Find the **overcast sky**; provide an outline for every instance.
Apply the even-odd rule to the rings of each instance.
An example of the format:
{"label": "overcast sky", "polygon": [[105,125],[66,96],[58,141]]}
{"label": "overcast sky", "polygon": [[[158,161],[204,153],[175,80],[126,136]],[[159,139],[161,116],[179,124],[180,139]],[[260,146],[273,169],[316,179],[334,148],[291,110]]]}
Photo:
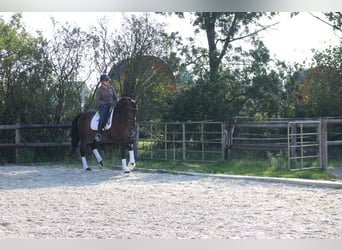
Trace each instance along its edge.
{"label": "overcast sky", "polygon": [[[307,12],[301,12],[297,17],[290,18],[290,12],[281,12],[279,16],[270,22],[280,21],[280,23],[270,30],[263,32],[262,37],[266,46],[270,51],[272,57],[292,63],[297,62],[301,63],[305,60],[311,58],[312,54],[312,49],[316,49],[321,50],[331,45],[335,46],[340,42],[341,32],[334,32],[331,27],[316,19]],[[111,19],[113,24],[119,29],[122,13],[116,12],[107,12],[103,13],[95,12],[23,12],[23,20],[28,29],[32,31],[39,30],[47,32],[51,25],[50,16],[54,16],[56,20],[63,23],[66,22],[74,23],[86,30],[97,22],[98,17],[106,16]],[[179,31],[184,37],[193,35],[193,28],[190,23],[175,17],[169,17],[164,20],[169,24],[168,31]],[[4,17],[8,17],[12,13],[0,13]],[[205,38],[201,43],[204,46],[206,46]],[[321,13],[313,13],[317,15],[321,15]]]}

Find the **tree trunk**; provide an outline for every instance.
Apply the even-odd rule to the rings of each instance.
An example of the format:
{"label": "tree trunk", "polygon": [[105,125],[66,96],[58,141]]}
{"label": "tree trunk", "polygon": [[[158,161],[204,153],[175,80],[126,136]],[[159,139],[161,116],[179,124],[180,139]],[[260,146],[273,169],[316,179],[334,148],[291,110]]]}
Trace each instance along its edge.
{"label": "tree trunk", "polygon": [[216,77],[217,79],[219,65],[220,61],[218,59],[218,53],[215,40],[216,36],[215,35],[216,31],[215,30],[215,26],[217,15],[216,13],[208,12],[204,14],[204,23],[207,36],[209,53],[209,75],[210,81],[215,81]]}

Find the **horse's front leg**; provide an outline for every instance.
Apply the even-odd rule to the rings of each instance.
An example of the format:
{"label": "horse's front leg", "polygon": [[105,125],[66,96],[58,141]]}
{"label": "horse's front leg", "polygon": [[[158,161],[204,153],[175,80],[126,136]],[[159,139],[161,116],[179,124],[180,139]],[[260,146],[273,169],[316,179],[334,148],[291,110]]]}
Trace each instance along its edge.
{"label": "horse's front leg", "polygon": [[90,145],[95,156],[98,163],[99,168],[103,168],[103,160],[97,148],[97,143],[95,140],[90,144],[92,145]]}
{"label": "horse's front leg", "polygon": [[121,152],[121,156],[122,170],[125,173],[130,173],[130,169],[127,166],[127,164],[125,154],[126,145],[121,145],[120,148]]}

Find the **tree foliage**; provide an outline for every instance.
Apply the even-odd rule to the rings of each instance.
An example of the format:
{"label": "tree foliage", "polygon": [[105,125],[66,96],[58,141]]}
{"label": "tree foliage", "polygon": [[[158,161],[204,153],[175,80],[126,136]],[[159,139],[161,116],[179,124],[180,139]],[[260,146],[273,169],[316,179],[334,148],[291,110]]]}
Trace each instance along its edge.
{"label": "tree foliage", "polygon": [[342,32],[342,13],[340,12],[328,12],[326,13],[325,14],[325,15],[328,19],[331,23],[332,21],[332,27],[335,29],[333,30],[338,30]]}
{"label": "tree foliage", "polygon": [[255,37],[259,32],[266,29],[272,25],[264,26],[258,21],[264,16],[268,15],[272,16],[273,12],[269,14],[257,12],[196,12],[193,24],[197,29],[205,31],[208,47],[209,73],[209,77],[210,81],[215,81],[218,77],[219,72],[223,62],[228,53],[234,51],[234,47],[240,47],[240,45],[234,46],[234,42],[244,40]]}
{"label": "tree foliage", "polygon": [[316,117],[331,116],[342,116],[342,59],[342,44],[339,46],[331,47],[322,52],[316,52],[314,59],[314,66],[308,72],[304,82],[303,97],[304,104],[307,111],[307,115]]}
{"label": "tree foliage", "polygon": [[1,62],[0,71],[1,84],[0,89],[1,100],[0,109],[2,122],[11,123],[61,123],[70,121],[75,114],[81,110],[81,99],[80,94],[85,86],[85,81],[81,79],[80,75],[86,64],[86,34],[81,32],[79,28],[59,24],[53,20],[53,36],[49,41],[40,34],[35,37],[26,32],[24,26],[21,22],[21,14],[15,14],[8,23],[0,20],[0,58]]}
{"label": "tree foliage", "polygon": [[[204,30],[208,45],[207,49],[196,48],[192,43],[190,51],[187,45],[187,50],[190,55],[186,56],[188,62],[192,62],[193,73],[198,77],[194,84],[185,90],[180,97],[175,99],[177,118],[181,114],[180,110],[184,101],[188,100],[194,103],[192,110],[195,119],[217,119],[222,120],[234,115],[248,115],[258,113],[264,113],[264,115],[276,116],[279,112],[279,106],[277,101],[281,98],[280,84],[277,74],[267,70],[270,62],[269,53],[262,42],[258,39],[257,34],[273,25],[265,26],[258,22],[262,17],[271,17],[274,13],[244,13],[196,12],[194,14],[195,18],[193,22],[197,33]],[[252,49],[248,50],[243,50],[241,46],[242,42],[252,45]],[[184,110],[187,115],[183,114],[183,120],[191,117],[190,111]],[[211,111],[209,107],[215,107],[215,112]],[[183,17],[185,13],[178,13],[179,16]],[[273,108],[268,112],[269,106]],[[185,50],[181,49],[181,55]],[[188,108],[189,104],[183,106]],[[261,90],[269,91],[267,93]]]}
{"label": "tree foliage", "polygon": [[[53,119],[54,123],[60,123],[71,117],[81,111],[82,98],[81,93],[85,86],[85,80],[87,79],[90,65],[90,59],[87,52],[89,47],[88,38],[87,34],[80,29],[67,23],[63,25],[52,19],[53,27],[53,34],[51,39],[47,41],[46,51],[51,69],[51,75],[53,82],[52,88],[54,93],[52,97],[54,108],[54,115]],[[81,76],[82,71],[88,74]]]}
{"label": "tree foliage", "polygon": [[[21,14],[14,14],[7,23],[0,18],[0,123],[7,124],[64,123],[68,124],[77,112],[95,106],[88,89],[93,83],[87,82],[90,75],[99,77],[100,73],[107,72],[112,76],[111,84],[115,87],[120,96],[131,96],[137,100],[139,108],[137,119],[141,121],[154,120],[175,121],[202,120],[225,121],[235,116],[246,116],[262,119],[280,117],[309,117],[342,116],[342,46],[331,47],[325,50],[315,52],[310,70],[299,64],[289,65],[271,58],[268,49],[257,34],[272,26],[263,24],[265,20],[273,18],[274,13],[245,12],[195,12],[193,13],[176,13],[180,16],[191,15],[194,35],[189,29],[189,37],[185,38],[179,35],[177,30],[167,33],[164,24],[154,19],[152,13],[129,13],[124,16],[121,29],[116,30],[107,18],[101,18],[96,26],[86,33],[78,27],[68,23],[62,24],[52,19],[52,37],[47,37],[41,32],[35,36],[27,32],[22,20]],[[326,12],[319,16],[336,31],[341,31],[341,12]],[[45,159],[51,159],[51,151],[46,149],[29,152],[30,159],[35,160],[38,154],[46,154]],[[0,161],[16,158],[12,149],[0,151]],[[0,136],[3,142],[13,142],[13,131],[0,131]],[[22,133],[22,139],[30,141],[42,138],[42,134],[30,133]],[[65,135],[49,135],[44,131],[45,140],[65,140]],[[205,37],[206,46],[196,43],[201,35]]]}
{"label": "tree foliage", "polygon": [[[85,83],[91,73],[98,75],[104,71],[110,73],[113,84],[120,96],[130,96],[136,99],[139,105],[138,120],[167,120],[171,121],[204,120],[225,120],[238,115],[266,118],[270,117],[333,116],[341,114],[341,92],[340,88],[341,66],[341,46],[332,47],[324,51],[316,52],[311,70],[305,70],[298,65],[286,65],[270,58],[268,49],[257,34],[273,25],[262,24],[267,19],[272,19],[275,13],[243,12],[193,12],[185,15],[191,15],[194,34],[185,39],[176,31],[167,33],[164,24],[156,20],[151,13],[136,14],[135,13],[124,14],[122,29],[114,30],[108,19],[100,19],[98,24],[88,33],[69,23],[61,24],[52,19],[52,36],[47,38],[41,33],[35,36],[29,34],[22,23],[20,14],[14,14],[9,22],[0,21],[0,111],[2,123],[67,123],[78,112],[84,108],[84,97],[88,87]],[[340,26],[341,13],[331,12],[323,13],[336,31]],[[196,44],[196,36],[203,34],[206,39],[206,47]],[[87,109],[92,104],[91,99],[87,96]],[[182,17],[186,13],[176,13]],[[313,69],[330,69],[317,71]]]}
{"label": "tree foliage", "polygon": [[21,14],[14,14],[8,24],[0,20],[0,98],[0,115],[2,123],[39,123],[50,122],[51,106],[50,97],[52,93],[50,88],[51,84],[51,79],[50,77],[51,69],[44,50],[45,43],[42,37],[33,37],[26,32],[21,22]]}
{"label": "tree foliage", "polygon": [[[317,19],[330,26],[336,31],[342,32],[342,13],[340,12],[324,12],[324,15],[325,19],[322,18],[318,16],[311,13],[312,16]],[[326,19],[328,20],[325,20]]]}
{"label": "tree foliage", "polygon": [[113,78],[113,82],[120,96],[129,96],[135,98],[139,107],[138,119],[142,118],[147,120],[160,118],[161,114],[166,107],[163,99],[167,95],[173,93],[168,90],[168,85],[174,85],[175,81],[171,67],[164,62],[169,58],[170,51],[173,41],[165,32],[163,24],[153,20],[150,14],[146,13],[142,15],[134,15],[124,16],[122,28],[115,32],[108,30],[108,25],[101,23],[97,33],[94,34],[94,41],[99,45],[103,44],[95,49],[96,55],[106,61],[106,58],[110,58],[109,74]]}

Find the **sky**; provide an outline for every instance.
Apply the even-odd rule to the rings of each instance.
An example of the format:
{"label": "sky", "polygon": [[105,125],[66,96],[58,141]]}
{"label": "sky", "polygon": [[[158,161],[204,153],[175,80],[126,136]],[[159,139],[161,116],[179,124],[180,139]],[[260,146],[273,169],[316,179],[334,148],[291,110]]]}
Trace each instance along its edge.
{"label": "sky", "polygon": [[[288,62],[292,64],[296,62],[301,63],[310,61],[313,54],[312,49],[321,50],[326,49],[330,45],[335,46],[339,44],[342,37],[342,32],[334,32],[331,27],[316,19],[307,12],[302,12],[296,16],[290,19],[290,12],[280,12],[280,16],[270,22],[281,21],[270,30],[265,31],[260,35],[266,46],[270,51],[271,57]],[[23,21],[28,29],[34,32],[37,30],[43,31],[44,35],[48,33],[49,27],[51,27],[50,17],[53,16],[58,21],[62,23],[67,22],[76,24],[85,30],[89,29],[93,25],[97,22],[98,18],[105,16],[109,18],[113,24],[119,29],[122,13],[118,12],[27,12],[23,12]],[[172,17],[157,17],[168,22],[168,31],[179,31],[184,38],[193,34],[193,26],[189,23],[174,16]],[[197,38],[199,43],[203,46],[206,46],[205,37],[201,38]],[[7,19],[12,13],[0,12],[0,15]],[[316,12],[315,15],[322,15]]]}
{"label": "sky", "polygon": [[[271,51],[271,55],[275,55],[279,59],[293,63],[296,62],[301,63],[305,60],[313,56],[312,49],[322,50],[330,46],[336,46],[341,43],[342,33],[338,31],[333,31],[332,27],[313,17],[307,12],[303,12],[292,18],[290,18],[290,13],[282,13],[280,17],[280,23],[276,26],[276,30],[264,33],[264,40],[267,48]],[[322,16],[321,12],[312,14]]]}

